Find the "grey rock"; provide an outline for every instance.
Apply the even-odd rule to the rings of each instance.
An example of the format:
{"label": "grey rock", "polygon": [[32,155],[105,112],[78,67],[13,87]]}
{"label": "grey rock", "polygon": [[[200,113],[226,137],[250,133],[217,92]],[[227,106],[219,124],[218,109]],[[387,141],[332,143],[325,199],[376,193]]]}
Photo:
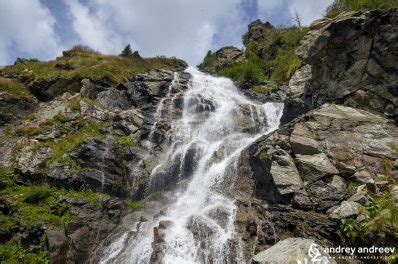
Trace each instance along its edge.
{"label": "grey rock", "polygon": [[340,219],[352,217],[359,215],[361,206],[359,203],[347,201],[343,201],[340,206],[336,207],[332,207],[328,212],[329,216],[333,219],[339,220]]}
{"label": "grey rock", "polygon": [[290,137],[290,140],[293,152],[296,154],[306,155],[310,155],[320,153],[319,147],[320,148],[319,142],[314,139],[314,135],[310,132],[308,128],[302,124],[298,123],[295,127]]}
{"label": "grey rock", "polygon": [[398,82],[398,78],[395,73],[398,69],[397,56],[394,50],[398,49],[398,29],[397,25],[398,9],[378,10],[364,12],[351,12],[345,13],[333,19],[325,19],[315,22],[308,33],[302,40],[296,54],[301,57],[304,62],[312,66],[312,76],[309,87],[305,92],[304,98],[314,107],[319,106],[326,102],[338,101],[346,105],[363,109],[377,111],[391,117],[396,118],[397,100],[397,94],[394,89]]}
{"label": "grey rock", "polygon": [[346,192],[338,189],[330,183],[320,180],[316,182],[311,184],[306,187],[307,192],[312,202],[315,206],[316,210],[322,211],[331,207],[338,204],[342,200],[344,199]]}
{"label": "grey rock", "polygon": [[47,243],[48,250],[50,255],[51,263],[66,263],[67,261],[67,255],[69,248],[67,237],[62,229],[57,230],[55,229],[49,229],[45,231]]}
{"label": "grey rock", "polygon": [[296,167],[294,161],[287,152],[282,150],[278,150],[272,157],[273,160],[271,166],[270,172],[272,176],[274,182],[278,191],[281,195],[285,195],[296,191],[303,187],[303,183]]}
{"label": "grey rock", "polygon": [[318,180],[324,177],[336,174],[339,174],[339,172],[330,161],[327,156],[323,152],[318,154],[310,155],[296,155],[297,166],[300,172],[303,173],[304,177],[307,177],[313,180]]}
{"label": "grey rock", "polygon": [[77,161],[80,166],[87,169],[82,172],[85,179],[91,187],[118,195],[125,193],[125,178],[123,170],[123,166],[122,155],[117,143],[111,138],[103,140],[96,138],[87,138],[79,147],[77,151]]}

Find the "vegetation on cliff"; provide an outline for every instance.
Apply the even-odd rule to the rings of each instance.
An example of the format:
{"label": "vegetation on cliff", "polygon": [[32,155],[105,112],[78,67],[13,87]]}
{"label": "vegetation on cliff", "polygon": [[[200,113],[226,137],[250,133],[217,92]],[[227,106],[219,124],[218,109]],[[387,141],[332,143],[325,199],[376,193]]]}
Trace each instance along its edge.
{"label": "vegetation on cliff", "polygon": [[116,83],[120,83],[133,74],[146,72],[152,69],[173,69],[184,68],[184,62],[178,59],[161,57],[149,58],[144,59],[133,56],[125,56],[105,55],[83,46],[79,45],[69,50],[63,52],[63,56],[59,57],[52,61],[24,60],[11,66],[7,66],[0,70],[0,75],[7,77],[16,78],[25,83],[47,80],[59,77],[66,80],[87,78],[92,79],[97,79],[108,78]]}
{"label": "vegetation on cliff", "polygon": [[330,18],[334,18],[335,17],[341,13],[346,11],[350,11],[371,10],[380,9],[397,8],[398,6],[398,1],[396,0],[335,0],[333,4],[328,8],[326,15],[326,17]]}
{"label": "vegetation on cliff", "polygon": [[[244,86],[253,88],[264,81],[271,81],[277,84],[282,84],[288,81],[293,74],[301,65],[301,61],[295,54],[295,50],[301,39],[307,32],[307,28],[291,27],[281,27],[277,28],[267,23],[264,24],[258,20],[249,25],[249,31],[242,36],[245,47],[244,55],[246,59],[237,61],[221,68],[217,69],[215,73],[219,75],[228,77]],[[214,67],[218,60],[217,53],[213,53],[209,51],[203,61],[199,66],[200,69],[208,71]],[[257,89],[257,91],[262,91],[265,89]]]}

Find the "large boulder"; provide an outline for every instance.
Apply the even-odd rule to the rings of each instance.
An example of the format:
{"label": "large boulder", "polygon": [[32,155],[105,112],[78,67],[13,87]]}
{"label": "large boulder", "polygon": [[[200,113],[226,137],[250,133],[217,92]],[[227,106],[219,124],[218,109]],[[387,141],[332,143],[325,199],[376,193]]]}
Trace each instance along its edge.
{"label": "large boulder", "polygon": [[288,264],[299,263],[309,263],[314,261],[313,258],[317,258],[316,260],[320,263],[329,263],[333,264],[337,262],[328,255],[330,254],[325,253],[324,249],[315,242],[314,240],[301,238],[288,238],[279,242],[275,245],[270,248],[255,255],[252,260],[252,263],[257,264],[265,264],[284,263]]}
{"label": "large boulder", "polygon": [[398,69],[398,63],[396,50],[398,49],[398,8],[388,10],[378,10],[363,12],[352,12],[344,13],[333,19],[324,19],[316,21],[311,25],[308,34],[303,38],[297,51],[297,55],[307,64],[312,65],[312,76],[307,87],[305,87],[303,99],[312,107],[316,107],[328,102],[338,102],[350,106],[384,113],[388,116],[396,118],[398,113],[397,103],[398,77],[396,73]]}

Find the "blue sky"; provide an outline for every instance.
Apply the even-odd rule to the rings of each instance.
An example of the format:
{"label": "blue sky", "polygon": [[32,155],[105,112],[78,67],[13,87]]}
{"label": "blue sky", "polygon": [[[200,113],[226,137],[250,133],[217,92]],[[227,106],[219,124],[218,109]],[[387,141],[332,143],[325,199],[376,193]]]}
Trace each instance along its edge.
{"label": "blue sky", "polygon": [[264,21],[269,21],[275,25],[291,25],[293,15],[296,9],[305,25],[322,16],[332,0],[0,0],[0,65],[10,64],[14,62],[17,57],[32,57],[44,60],[52,59],[62,54],[62,50],[67,49],[76,44],[82,44],[87,45],[103,53],[118,54],[126,44],[130,43],[134,50],[138,50],[143,57],[160,55],[175,56],[184,59],[193,65],[198,64],[209,49],[215,50],[225,45],[233,45],[241,47],[241,36],[247,29],[247,24],[258,18]]}

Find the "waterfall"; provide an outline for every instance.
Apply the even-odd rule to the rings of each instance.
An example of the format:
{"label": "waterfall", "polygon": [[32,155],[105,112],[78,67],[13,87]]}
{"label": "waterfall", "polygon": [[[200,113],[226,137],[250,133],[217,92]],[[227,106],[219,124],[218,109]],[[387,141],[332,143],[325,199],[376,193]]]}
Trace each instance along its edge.
{"label": "waterfall", "polygon": [[186,70],[192,77],[187,91],[185,91],[182,117],[171,124],[171,132],[172,136],[170,145],[151,174],[151,184],[155,184],[164,171],[169,171],[173,164],[179,167],[171,172],[179,174],[180,179],[189,178],[185,189],[175,194],[176,198],[175,202],[169,205],[167,211],[161,216],[152,220],[140,223],[139,227],[132,227],[135,238],[128,242],[128,235],[124,234],[108,248],[101,263],[151,263],[155,262],[175,264],[182,263],[245,263],[240,250],[241,239],[235,234],[234,226],[236,209],[234,202],[234,186],[237,182],[236,176],[237,162],[241,151],[261,136],[274,130],[278,127],[283,105],[279,103],[269,103],[261,104],[250,100],[243,96],[229,79],[210,76],[191,67]]}

